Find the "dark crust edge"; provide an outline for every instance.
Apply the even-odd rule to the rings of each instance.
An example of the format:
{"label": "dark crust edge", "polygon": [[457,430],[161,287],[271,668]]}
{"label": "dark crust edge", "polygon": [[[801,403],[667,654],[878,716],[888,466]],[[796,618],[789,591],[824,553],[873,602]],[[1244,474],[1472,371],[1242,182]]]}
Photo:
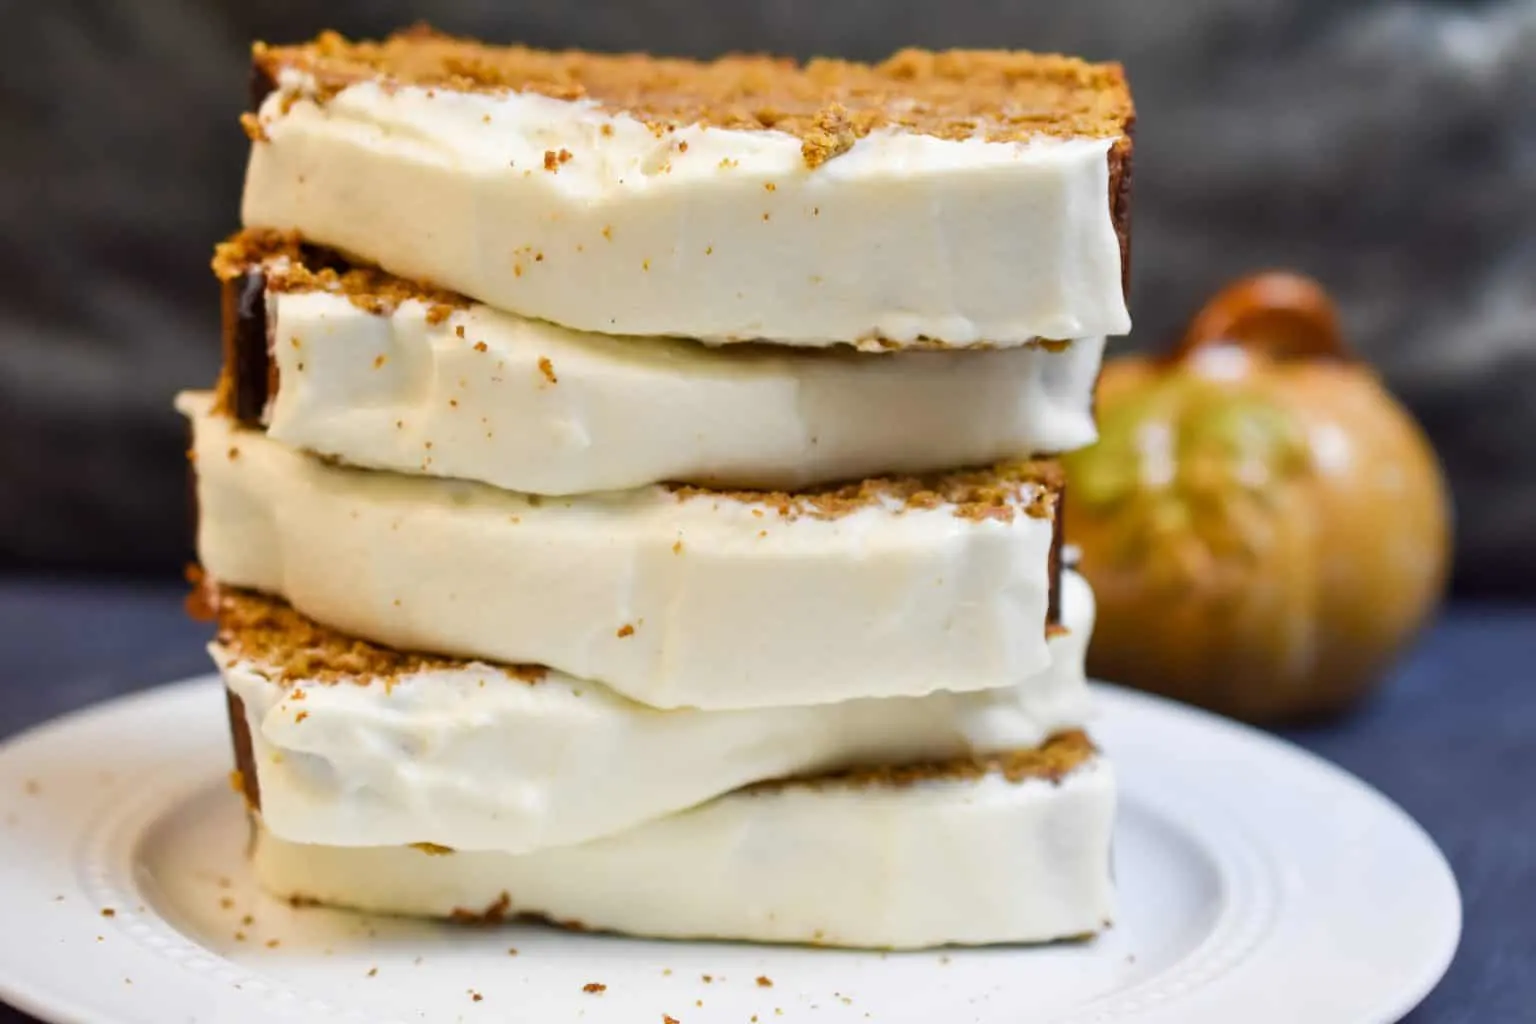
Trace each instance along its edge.
{"label": "dark crust edge", "polygon": [[248,90],[250,101],[251,113],[256,113],[269,95],[277,90],[278,84],[268,62],[261,59],[259,53],[253,51],[248,82]]}
{"label": "dark crust edge", "polygon": [[259,266],[253,266],[239,275],[221,280],[222,341],[223,367],[220,378],[218,408],[245,425],[259,427],[269,400],[276,395],[279,386],[276,360],[271,357],[266,305],[266,277]]}
{"label": "dark crust edge", "polygon": [[261,795],[253,748],[253,743],[248,721],[242,699],[226,687],[226,704],[235,764],[235,778],[250,810],[259,810],[261,803]]}
{"label": "dark crust edge", "polygon": [[1124,134],[1110,149],[1108,156],[1109,168],[1109,199],[1112,222],[1120,247],[1122,275],[1122,288],[1126,303],[1131,301],[1131,220],[1135,115],[1133,111],[1126,119]]}
{"label": "dark crust edge", "polygon": [[1048,557],[1048,590],[1046,624],[1047,638],[1051,635],[1053,628],[1060,627],[1062,610],[1061,605],[1065,511],[1067,485],[1064,480],[1058,488],[1054,497],[1052,534]]}

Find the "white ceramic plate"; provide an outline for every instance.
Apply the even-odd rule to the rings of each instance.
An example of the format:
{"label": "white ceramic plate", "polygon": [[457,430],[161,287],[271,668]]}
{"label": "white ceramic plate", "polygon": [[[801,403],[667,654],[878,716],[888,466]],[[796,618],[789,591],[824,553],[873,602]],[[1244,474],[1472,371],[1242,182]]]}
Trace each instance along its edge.
{"label": "white ceramic plate", "polygon": [[444,1021],[704,1022],[853,1021],[1246,1022],[1371,1022],[1395,1020],[1424,996],[1448,966],[1460,932],[1459,896],[1449,867],[1422,829],[1378,793],[1320,760],[1261,734],[1161,701],[1105,686],[1095,734],[1116,762],[1123,790],[1116,856],[1121,905],[1117,926],[1095,941],[1075,945],[890,954],[626,940],[518,924],[479,928],[361,917],[324,909],[293,909],[253,890],[243,859],[247,828],[241,803],[227,788],[229,756],[221,689],[202,678],[107,704],[32,731],[0,749],[0,997],[49,1021],[97,1024]]}

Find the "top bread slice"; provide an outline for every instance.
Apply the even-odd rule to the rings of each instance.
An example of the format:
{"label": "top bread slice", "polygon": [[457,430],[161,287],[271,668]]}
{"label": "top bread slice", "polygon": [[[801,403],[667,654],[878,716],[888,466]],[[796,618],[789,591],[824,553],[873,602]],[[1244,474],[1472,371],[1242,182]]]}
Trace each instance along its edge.
{"label": "top bread slice", "polygon": [[499,47],[414,30],[379,42],[351,42],[330,33],[301,46],[255,48],[255,111],[245,119],[254,146],[243,203],[246,226],[285,229],[410,278],[457,291],[488,305],[586,330],[629,335],[684,335],[714,342],[758,340],[813,346],[848,343],[870,348],[995,346],[1124,333],[1133,103],[1121,67],[1053,55],[998,51],[902,52],[878,64],[733,55],[710,62]]}

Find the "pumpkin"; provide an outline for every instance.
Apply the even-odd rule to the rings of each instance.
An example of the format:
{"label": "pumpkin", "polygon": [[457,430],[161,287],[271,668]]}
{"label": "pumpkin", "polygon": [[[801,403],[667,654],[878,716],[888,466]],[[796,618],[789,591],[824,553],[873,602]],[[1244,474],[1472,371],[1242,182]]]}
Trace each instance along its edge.
{"label": "pumpkin", "polygon": [[1163,694],[1250,721],[1267,723],[1320,716],[1349,706],[1371,689],[1436,607],[1447,576],[1450,511],[1441,469],[1422,432],[1368,366],[1352,357],[1343,344],[1333,303],[1316,281],[1272,271],[1239,281],[1212,298],[1168,356],[1117,358],[1106,363],[1097,393],[1100,441],[1067,458],[1066,538],[1080,549],[1080,569],[1096,590],[1099,612],[1088,664],[1093,675]]}

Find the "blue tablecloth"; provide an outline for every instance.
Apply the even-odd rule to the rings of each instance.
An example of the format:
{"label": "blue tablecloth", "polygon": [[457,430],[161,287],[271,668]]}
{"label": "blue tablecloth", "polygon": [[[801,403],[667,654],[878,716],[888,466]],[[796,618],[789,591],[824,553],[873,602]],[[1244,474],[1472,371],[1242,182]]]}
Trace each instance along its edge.
{"label": "blue tablecloth", "polygon": [[[1460,881],[1465,907],[1465,933],[1460,951],[1444,982],[1408,1020],[1414,1024],[1487,1024],[1536,1020],[1536,607],[1459,605],[1451,608],[1397,672],[1384,693],[1361,712],[1336,724],[1287,731],[1289,738],[1329,758],[1386,792],[1424,825],[1444,849]],[[206,628],[186,619],[181,612],[182,588],[174,585],[0,579],[0,737],[114,695],[207,671]],[[0,1005],[0,1024],[31,1020]]]}

